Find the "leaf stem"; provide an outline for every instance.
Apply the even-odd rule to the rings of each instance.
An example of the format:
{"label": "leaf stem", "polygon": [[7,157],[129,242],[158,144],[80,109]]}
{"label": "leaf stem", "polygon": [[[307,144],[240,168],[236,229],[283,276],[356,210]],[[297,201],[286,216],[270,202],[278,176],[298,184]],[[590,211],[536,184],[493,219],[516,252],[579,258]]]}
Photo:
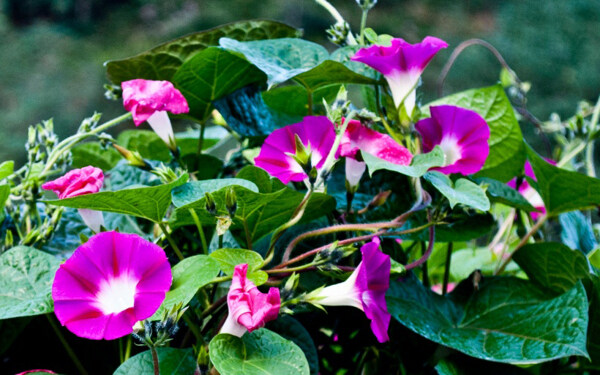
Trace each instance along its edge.
{"label": "leaf stem", "polygon": [[432,252],[434,243],[435,235],[435,226],[430,226],[429,229],[429,244],[426,250],[423,254],[422,257],[415,261],[407,265],[406,266],[405,268],[407,271],[418,267],[424,264],[429,258]]}
{"label": "leaf stem", "polygon": [[167,240],[173,249],[180,261],[184,260],[184,257],[181,251],[174,240],[172,238],[165,224],[161,222],[158,223],[158,224],[161,230],[165,236]]}
{"label": "leaf stem", "polygon": [[151,354],[152,354],[153,364],[154,375],[160,375],[159,361],[156,349],[154,346],[150,346]]}
{"label": "leaf stem", "polygon": [[88,373],[70,346],[65,338],[60,331],[60,329],[56,323],[50,315],[52,314],[45,314],[50,324],[64,348],[78,370],[82,375],[87,375]]}
{"label": "leaf stem", "polygon": [[499,268],[494,272],[494,275],[498,275],[503,272],[512,259],[513,255],[522,247],[526,244],[531,237],[537,232],[548,219],[548,215],[544,214],[533,226],[529,232],[524,236],[514,249],[503,262]]}
{"label": "leaf stem", "polygon": [[363,9],[361,18],[360,29],[359,43],[364,46],[365,44],[364,36],[364,32],[366,25],[367,17],[369,10],[365,9]]}

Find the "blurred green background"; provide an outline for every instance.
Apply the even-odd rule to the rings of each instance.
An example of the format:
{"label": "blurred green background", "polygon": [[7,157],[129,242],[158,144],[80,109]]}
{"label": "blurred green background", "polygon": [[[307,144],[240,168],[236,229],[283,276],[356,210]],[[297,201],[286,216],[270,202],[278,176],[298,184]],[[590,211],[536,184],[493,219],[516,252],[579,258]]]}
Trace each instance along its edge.
{"label": "blurred green background", "polygon": [[[124,112],[120,104],[103,98],[105,78],[103,61],[132,56],[164,41],[192,32],[243,19],[264,18],[279,20],[303,29],[307,39],[327,44],[325,31],[332,21],[329,15],[312,0],[149,0],[0,0],[0,130],[0,160],[11,159],[23,161],[27,126],[53,116],[58,134],[62,137],[74,131],[82,119],[98,110],[108,119]],[[600,0],[463,0],[380,0],[369,16],[369,25],[379,32],[401,37],[414,43],[429,34],[447,40],[452,46],[436,57],[424,76],[426,100],[435,99],[435,82],[452,49],[465,39],[477,37],[490,42],[498,49],[522,80],[532,82],[528,108],[541,119],[546,119],[553,111],[565,116],[571,115],[580,99],[595,101],[600,92]],[[470,47],[459,58],[448,76],[444,93],[493,84],[498,80],[500,66],[488,51],[479,47]],[[331,0],[355,29],[359,28],[360,10],[354,0]]]}

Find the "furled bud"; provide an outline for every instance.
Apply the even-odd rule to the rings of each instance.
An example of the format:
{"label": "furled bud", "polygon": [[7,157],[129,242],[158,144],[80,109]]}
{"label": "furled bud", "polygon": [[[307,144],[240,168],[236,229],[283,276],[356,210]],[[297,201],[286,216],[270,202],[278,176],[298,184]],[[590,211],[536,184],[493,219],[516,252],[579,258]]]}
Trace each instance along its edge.
{"label": "furled bud", "polygon": [[234,217],[237,209],[237,201],[235,192],[232,186],[226,190],[225,198],[226,206],[226,207],[229,213],[232,218]]}
{"label": "furled bud", "polygon": [[130,165],[134,166],[139,167],[145,170],[150,170],[151,168],[150,164],[143,159],[139,152],[135,151],[131,151],[127,149],[116,144],[113,144],[113,147],[128,161]]}
{"label": "furled bud", "polygon": [[212,215],[216,215],[217,214],[217,210],[215,201],[213,197],[210,193],[206,192],[205,193],[205,207],[208,212]]}

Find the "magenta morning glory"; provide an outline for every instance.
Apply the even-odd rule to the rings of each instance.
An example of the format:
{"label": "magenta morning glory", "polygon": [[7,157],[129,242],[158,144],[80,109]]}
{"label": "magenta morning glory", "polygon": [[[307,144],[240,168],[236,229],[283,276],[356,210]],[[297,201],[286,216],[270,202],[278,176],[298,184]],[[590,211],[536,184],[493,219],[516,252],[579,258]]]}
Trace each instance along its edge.
{"label": "magenta morning glory", "polygon": [[374,45],[370,47],[360,49],[352,58],[352,60],[361,62],[369,66],[382,73],[388,82],[395,104],[398,108],[403,102],[406,109],[407,114],[411,115],[415,105],[416,99],[416,92],[415,88],[424,69],[439,50],[448,46],[448,44],[442,40],[428,35],[421,43],[411,44],[400,38],[393,38],[390,46],[386,46]]}
{"label": "magenta morning glory", "polygon": [[[47,182],[42,185],[42,189],[54,191],[58,195],[59,199],[64,199],[86,194],[97,193],[102,187],[104,178],[103,171],[100,169],[92,166],[88,166],[83,168],[71,170],[61,177],[52,181]],[[95,232],[99,232],[101,227],[104,223],[102,212],[86,209],[79,209],[78,211],[86,225]]]}
{"label": "magenta morning glory", "polygon": [[414,128],[421,134],[424,153],[431,151],[435,146],[439,145],[445,156],[445,162],[442,167],[432,168],[446,174],[459,173],[466,175],[475,173],[481,170],[489,153],[489,147],[488,140],[490,136],[490,129],[485,120],[476,112],[455,106],[444,105],[430,107],[431,117],[418,121]]}
{"label": "magenta morning glory", "polygon": [[353,120],[349,122],[340,144],[340,156],[346,157],[346,179],[350,186],[356,186],[360,179],[366,168],[366,164],[359,160],[358,152],[360,151],[368,153],[395,164],[404,165],[410,165],[412,159],[412,155],[409,150],[399,144],[388,135],[377,132],[362,125],[360,121]]}
{"label": "magenta morning glory", "polygon": [[306,116],[302,122],[286,126],[271,133],[265,140],[259,154],[255,159],[255,164],[286,184],[292,181],[305,181],[312,168],[319,170],[323,165],[334,143],[336,135],[333,123],[326,116]]}
{"label": "magenta morning glory", "polygon": [[379,240],[377,238],[361,247],[362,261],[346,281],[326,287],[320,291],[314,298],[315,303],[328,306],[351,306],[361,309],[371,321],[371,329],[380,343],[390,340],[387,333],[391,317],[387,309],[385,294],[389,287],[389,281],[391,266],[390,257],[379,250]]}
{"label": "magenta morning glory", "polygon": [[124,234],[116,232],[103,232],[93,236],[84,244],[78,247],[71,257],[56,272],[52,288],[52,295],[56,315],[60,323],[76,335],[83,338],[112,340],[130,334],[136,322],[148,318],[154,314],[163,301],[172,281],[171,267],[162,248],[134,234]]}
{"label": "magenta morning glory", "polygon": [[161,139],[173,150],[176,148],[172,127],[167,112],[178,114],[189,112],[188,104],[185,98],[180,91],[175,88],[171,82],[165,81],[158,81],[138,79],[122,82],[121,85],[123,92],[123,103],[126,110],[132,113],[134,123],[137,127],[146,120],[152,128]]}
{"label": "magenta morning glory", "polygon": [[228,316],[221,330],[221,333],[227,333],[241,337],[247,331],[251,332],[256,329],[263,327],[266,322],[276,319],[278,315],[280,307],[280,298],[279,289],[271,287],[267,294],[261,293],[253,282],[247,278],[248,264],[240,264],[235,267],[231,285],[227,297],[227,301],[229,312]]}

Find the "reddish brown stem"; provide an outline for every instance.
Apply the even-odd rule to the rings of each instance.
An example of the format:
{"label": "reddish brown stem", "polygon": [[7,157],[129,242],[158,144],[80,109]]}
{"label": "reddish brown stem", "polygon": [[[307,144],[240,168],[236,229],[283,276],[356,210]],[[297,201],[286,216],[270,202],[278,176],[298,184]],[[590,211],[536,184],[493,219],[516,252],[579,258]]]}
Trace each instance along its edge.
{"label": "reddish brown stem", "polygon": [[422,256],[422,257],[415,261],[407,265],[405,268],[407,271],[418,267],[422,265],[427,261],[431,254],[433,249],[435,236],[435,226],[430,226],[429,229],[429,243],[428,247],[426,251]]}

